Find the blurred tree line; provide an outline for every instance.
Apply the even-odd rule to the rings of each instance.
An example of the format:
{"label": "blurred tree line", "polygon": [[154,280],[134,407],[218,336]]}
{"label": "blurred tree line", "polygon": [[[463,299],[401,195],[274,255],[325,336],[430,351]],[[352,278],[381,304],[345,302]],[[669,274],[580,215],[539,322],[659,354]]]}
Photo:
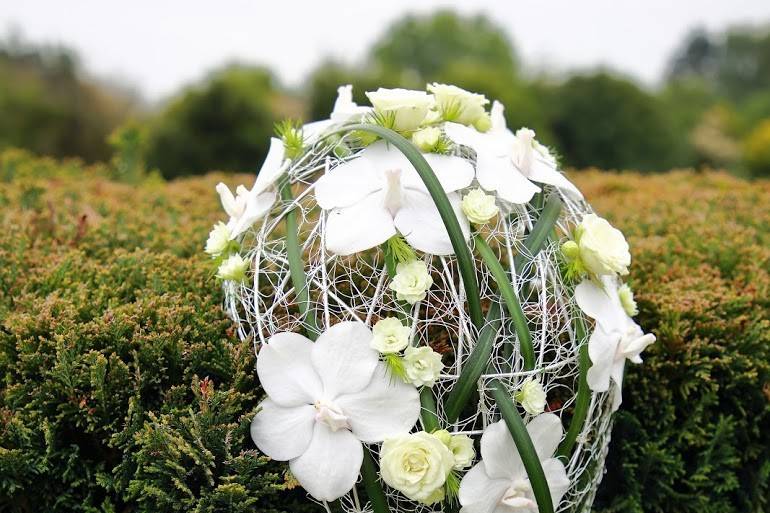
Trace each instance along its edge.
{"label": "blurred tree line", "polygon": [[120,146],[126,141],[142,151],[135,161],[158,170],[167,177],[206,172],[212,169],[253,171],[264,157],[274,121],[287,117],[315,120],[329,116],[339,84],[353,83],[356,100],[366,104],[364,92],[381,86],[419,88],[432,81],[453,83],[504,102],[509,127],[530,126],[541,140],[560,151],[565,166],[660,171],[678,167],[725,167],[743,175],[770,176],[770,29],[742,27],[715,34],[695,29],[672,55],[663,85],[653,91],[608,70],[569,75],[543,74],[533,76],[523,73],[513,45],[503,29],[484,16],[461,16],[445,10],[428,16],[407,16],[390,27],[369,51],[362,63],[321,62],[298,91],[284,88],[268,69],[233,64],[214,71],[198,83],[188,86],[153,113],[127,108],[126,99],[83,78],[71,53],[15,48],[6,43],[0,50],[0,105],[5,115],[0,118],[0,146],[19,146],[54,155],[77,155],[89,160],[105,159],[109,154],[108,137],[120,119],[129,118],[130,137],[121,131],[109,139],[116,154],[126,153]]}

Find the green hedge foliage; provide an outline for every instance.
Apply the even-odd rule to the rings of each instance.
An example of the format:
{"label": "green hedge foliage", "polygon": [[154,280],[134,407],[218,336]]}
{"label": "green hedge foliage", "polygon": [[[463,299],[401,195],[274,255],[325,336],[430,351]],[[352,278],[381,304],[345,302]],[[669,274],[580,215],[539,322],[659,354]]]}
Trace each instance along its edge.
{"label": "green hedge foliage", "polygon": [[[209,175],[166,183],[155,177],[133,185],[112,181],[110,169],[34,158],[14,150],[0,153],[0,503],[1,512],[142,512],[319,511],[287,478],[284,467],[259,455],[248,437],[248,424],[261,397],[250,341],[239,342],[220,306],[222,298],[202,249],[209,227],[222,216],[214,190],[217,181],[250,183],[250,176]],[[673,173],[665,175],[611,175],[588,171],[573,176],[599,212],[625,231],[634,250],[631,283],[637,292],[642,326],[658,335],[658,342],[645,353],[645,365],[628,370],[623,407],[617,416],[607,469],[594,510],[601,512],[762,512],[770,507],[770,216],[770,182],[745,182],[722,174]]]}

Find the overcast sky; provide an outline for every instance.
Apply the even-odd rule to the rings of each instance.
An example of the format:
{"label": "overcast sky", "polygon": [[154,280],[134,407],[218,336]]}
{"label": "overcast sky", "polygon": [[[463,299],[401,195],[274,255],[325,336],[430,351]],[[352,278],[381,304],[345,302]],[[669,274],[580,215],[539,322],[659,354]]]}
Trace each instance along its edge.
{"label": "overcast sky", "polygon": [[329,0],[279,1],[241,0],[0,0],[0,30],[18,29],[32,42],[60,43],[77,49],[87,70],[136,88],[150,100],[158,100],[228,60],[268,64],[289,87],[301,85],[303,77],[325,56],[333,56],[352,62],[360,61],[369,45],[382,34],[390,22],[409,12],[428,12],[441,7],[451,7],[465,13],[485,12],[508,32],[522,61],[529,69],[550,68],[569,70],[608,66],[654,85],[663,72],[667,58],[690,28],[699,25],[714,31],[736,23],[770,23],[770,0],[482,0],[476,1],[408,0],[350,1]]}

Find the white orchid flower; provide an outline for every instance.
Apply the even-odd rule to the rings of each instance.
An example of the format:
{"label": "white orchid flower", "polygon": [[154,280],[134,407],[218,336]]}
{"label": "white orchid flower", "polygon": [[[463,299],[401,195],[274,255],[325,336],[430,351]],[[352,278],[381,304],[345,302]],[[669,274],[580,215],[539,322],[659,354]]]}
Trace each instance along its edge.
{"label": "white orchid flower", "polygon": [[352,85],[343,85],[338,88],[338,95],[329,119],[308,123],[303,126],[303,135],[307,143],[315,142],[321,133],[322,133],[332,126],[342,124],[346,122],[355,122],[360,121],[373,110],[372,107],[360,106],[355,103],[352,98]]}
{"label": "white orchid flower", "polygon": [[[506,424],[502,420],[488,426],[484,431],[480,444],[482,460],[473,467],[462,479],[459,491],[459,501],[462,507],[459,513],[537,513],[538,509],[530,482],[523,463]],[[570,485],[563,463],[553,456],[563,435],[563,431],[560,419],[554,414],[549,413],[536,416],[526,427],[542,465],[555,510]]]}
{"label": "white orchid flower", "polygon": [[417,421],[420,410],[419,395],[414,387],[388,377],[384,365],[378,362],[379,353],[370,347],[372,332],[360,322],[341,322],[331,327],[314,342],[296,333],[277,333],[259,351],[257,366],[259,380],[268,397],[262,403],[251,425],[251,435],[258,448],[269,457],[281,461],[289,461],[291,472],[307,492],[318,500],[332,501],[347,493],[357,481],[363,457],[362,443],[380,442],[387,438],[407,433]]}
{"label": "white orchid flower", "polygon": [[[367,147],[355,158],[341,164],[319,179],[314,187],[318,206],[329,212],[326,227],[326,246],[333,253],[347,255],[374,247],[400,232],[411,246],[429,254],[448,255],[453,253],[452,245],[438,211],[421,178],[406,157],[398,150],[381,140]],[[461,199],[455,191],[467,187],[473,179],[473,168],[469,162],[459,157],[425,153],[425,158],[431,166],[446,192],[467,238],[470,234],[468,221],[461,211]]]}
{"label": "white orchid flower", "polygon": [[268,190],[285,170],[285,149],[282,141],[277,138],[271,138],[270,148],[252,189],[248,190],[242,185],[237,186],[235,196],[226,185],[220,182],[216,187],[224,210],[231,217],[226,226],[230,232],[230,239],[233,240],[250,228],[256,221],[260,219],[271,209],[277,198],[276,192]]}
{"label": "white orchid flower", "polygon": [[524,127],[514,134],[507,128],[503,114],[503,105],[499,102],[495,101],[491,110],[492,127],[486,132],[480,132],[474,128],[455,123],[445,123],[445,133],[453,142],[472,148],[477,153],[476,177],[481,187],[488,191],[496,191],[501,198],[514,204],[523,204],[530,200],[540,189],[534,182],[553,185],[577,200],[582,198],[582,194],[557,168],[557,163],[546,147],[534,140],[535,132]]}
{"label": "white orchid flower", "polygon": [[642,363],[640,355],[644,349],[655,341],[655,336],[651,334],[644,334],[640,326],[626,313],[619,295],[617,282],[614,277],[604,276],[600,286],[590,280],[584,280],[575,288],[575,298],[578,305],[588,316],[596,320],[596,326],[588,342],[588,352],[592,364],[587,374],[587,381],[592,391],[604,392],[609,389],[610,380],[615,382],[612,410],[617,410],[622,401],[622,385],[625,363],[627,359],[634,363]]}

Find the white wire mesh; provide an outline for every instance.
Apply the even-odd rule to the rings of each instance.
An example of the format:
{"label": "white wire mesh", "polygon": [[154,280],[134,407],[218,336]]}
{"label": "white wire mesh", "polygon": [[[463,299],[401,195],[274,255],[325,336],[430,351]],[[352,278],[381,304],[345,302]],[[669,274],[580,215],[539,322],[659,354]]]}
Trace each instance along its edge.
{"label": "white wire mesh", "polygon": [[[547,394],[549,411],[560,416],[565,430],[569,427],[577,389],[579,370],[578,347],[582,341],[575,338],[574,323],[582,315],[573,298],[573,287],[563,281],[558,262],[559,241],[552,240],[533,258],[523,246],[524,236],[539,218],[540,210],[529,205],[511,205],[482,233],[491,247],[496,250],[512,278],[512,282],[530,326],[536,358],[535,370],[525,371],[518,340],[505,308],[501,308],[503,324],[496,337],[487,372],[479,380],[475,406],[454,423],[448,423],[443,404],[469,355],[478,334],[466,310],[465,292],[455,257],[423,256],[434,282],[426,298],[412,306],[410,315],[412,345],[428,344],[444,355],[445,370],[433,389],[441,425],[453,432],[479,437],[487,425],[500,419],[495,403],[485,391],[487,382],[496,377],[513,392],[528,378],[537,377]],[[290,166],[289,173],[296,199],[290,204],[278,204],[270,215],[248,233],[242,244],[252,265],[247,284],[235,285],[229,281],[225,286],[226,309],[237,325],[239,337],[252,340],[255,348],[277,332],[303,330],[302,320],[289,273],[283,217],[289,210],[296,209],[311,308],[322,331],[342,320],[358,320],[371,326],[380,318],[397,315],[402,309],[389,289],[383,251],[378,248],[345,257],[333,255],[324,250],[325,217],[312,194],[314,180],[344,160],[334,156],[330,146],[319,144]],[[612,421],[611,391],[592,395],[587,418],[566,468],[572,485],[557,507],[556,512],[588,512],[603,474]],[[591,208],[562,194],[564,206],[556,226],[561,234],[568,233]],[[483,308],[500,298],[493,278],[477,255],[475,265]],[[392,512],[430,513],[438,508],[420,505],[385,487]],[[372,511],[352,493],[339,501],[345,512]],[[514,256],[521,253],[527,258],[522,269],[514,269]],[[377,459],[377,445],[367,447]],[[549,186],[545,194],[560,194]],[[471,160],[473,155],[457,153]]]}

